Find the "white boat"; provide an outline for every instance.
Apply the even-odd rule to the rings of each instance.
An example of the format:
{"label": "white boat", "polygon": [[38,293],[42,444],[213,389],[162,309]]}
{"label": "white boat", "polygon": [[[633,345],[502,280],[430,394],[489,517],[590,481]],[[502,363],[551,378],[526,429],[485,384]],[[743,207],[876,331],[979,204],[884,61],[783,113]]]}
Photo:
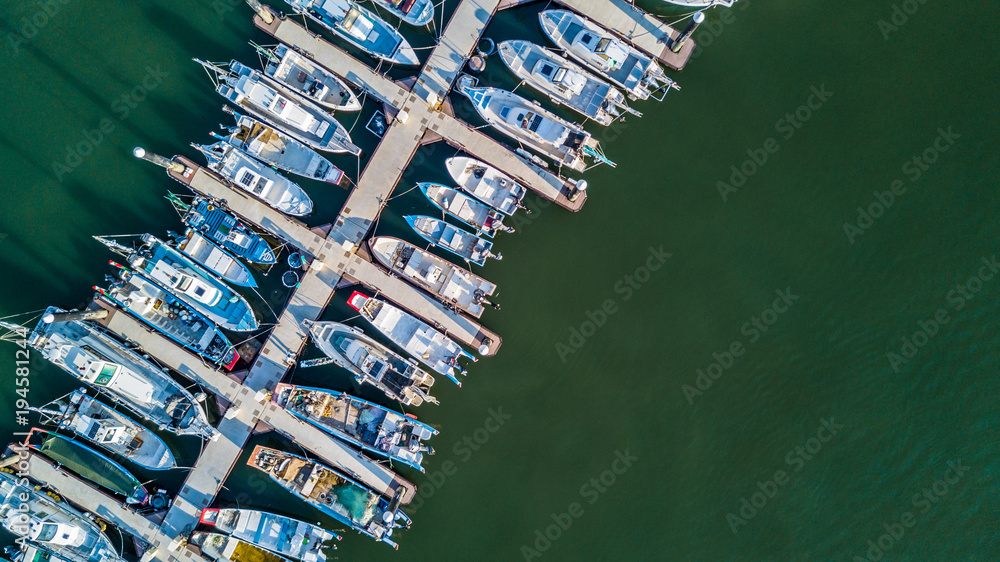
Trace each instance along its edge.
{"label": "white boat", "polygon": [[258,286],[248,267],[197,231],[189,228],[185,232],[184,236],[176,238],[176,248],[183,253],[217,275],[226,282],[239,286],[253,288]]}
{"label": "white boat", "polygon": [[418,66],[419,61],[414,50],[401,34],[393,26],[352,0],[284,0],[298,13],[304,15],[373,57],[402,66]]}
{"label": "white boat", "polygon": [[688,8],[710,8],[715,6],[732,7],[737,0],[663,0],[664,2],[675,5]]}
{"label": "white boat", "polygon": [[92,442],[98,446],[123,457],[145,468],[152,470],[165,470],[177,467],[176,460],[166,443],[157,435],[133,420],[86,395],[83,389],[75,391],[40,408],[29,408],[42,414],[42,423],[50,423],[63,430],[72,432]]}
{"label": "white boat", "polygon": [[593,75],[576,64],[548,49],[525,40],[509,40],[499,43],[498,52],[505,65],[519,78],[533,88],[549,96],[555,103],[564,105],[604,126],[609,125],[627,112],[641,117],[641,114],[628,106],[624,94],[615,87]]}
{"label": "white boat", "polygon": [[234,60],[227,65],[218,65],[200,60],[194,59],[211,73],[217,92],[226,99],[258,118],[267,121],[299,141],[317,150],[339,153],[360,154],[361,149],[352,143],[348,131],[326,111],[269,77]]}
{"label": "white boat", "polygon": [[555,162],[581,172],[586,170],[585,156],[611,164],[600,151],[599,142],[580,126],[569,122],[542,108],[538,103],[529,101],[509,91],[491,87],[478,87],[470,76],[464,75],[458,79],[458,91],[470,100],[482,118],[499,131]]}
{"label": "white boat", "polygon": [[485,304],[500,308],[486,298],[495,292],[496,285],[477,275],[431,253],[396,238],[380,236],[369,240],[373,255],[376,260],[391,271],[431,294],[450,307],[456,308],[477,318],[481,317]]}
{"label": "white boat", "polygon": [[[155,364],[124,345],[97,326],[83,320],[68,320],[66,312],[55,307],[49,307],[27,339],[29,345],[40,352],[41,356],[75,378],[98,390],[106,392],[115,402],[124,406],[142,418],[156,424],[162,429],[182,435],[195,435],[210,439],[215,434],[205,413],[195,397]],[[2,323],[6,327],[12,329],[24,329],[8,323]],[[232,360],[234,364],[238,357],[232,349]]]}
{"label": "white boat", "polygon": [[417,185],[430,202],[443,211],[466,224],[476,229],[478,233],[492,238],[497,231],[513,233],[514,229],[503,224],[504,215],[488,206],[455,189],[439,184],[428,182],[421,182]]}
{"label": "white boat", "polygon": [[435,14],[434,4],[432,0],[373,0],[377,5],[388,11],[405,23],[415,26],[421,27],[426,26],[432,22]]}
{"label": "white boat", "polygon": [[459,187],[491,207],[505,214],[510,215],[520,208],[525,208],[521,203],[527,190],[522,186],[495,168],[478,160],[468,157],[449,157],[445,162],[449,174]]}
{"label": "white boat", "polygon": [[251,117],[242,115],[234,111],[230,106],[226,105],[223,110],[233,115],[237,122],[235,126],[226,129],[227,135],[213,135],[216,139],[225,141],[259,161],[283,171],[310,179],[340,185],[346,177],[343,171],[313,149],[285,134]]}
{"label": "white boat", "polygon": [[598,25],[583,17],[567,10],[546,10],[539,13],[539,18],[543,31],[551,41],[570,56],[625,89],[626,93],[633,99],[646,99],[650,97],[660,100],[670,88],[679,89],[675,82],[666,76],[662,68],[649,57]]}
{"label": "white boat", "polygon": [[271,50],[254,45],[267,60],[264,73],[301,96],[327,109],[352,112],[361,110],[362,105],[358,97],[345,82],[316,63],[283,44],[279,44]]}
{"label": "white boat", "polygon": [[[436,380],[412,359],[404,357],[368,336],[358,328],[335,322],[313,322],[308,325],[310,334],[318,347],[334,363],[351,372],[359,384],[369,383],[379,389],[390,399],[405,405],[419,406],[425,401],[438,404],[437,399],[429,394]],[[312,365],[318,363],[314,360],[310,360]],[[307,366],[307,361],[300,366]]]}
{"label": "white boat", "polygon": [[466,371],[458,362],[458,358],[464,355],[476,360],[451,339],[409,313],[380,299],[366,296],[356,290],[348,300],[348,304],[358,312],[392,342],[435,371],[448,377],[457,384],[461,385],[456,376],[458,374],[466,375]]}
{"label": "white boat", "polygon": [[[305,562],[321,562],[328,558],[323,551],[326,542],[341,537],[318,526],[287,517],[266,512],[247,509],[204,509],[199,522],[204,525],[213,527],[219,531],[235,538],[284,556]],[[333,544],[328,548],[336,548]]]}
{"label": "white boat", "polygon": [[310,214],[313,210],[313,203],[306,192],[297,184],[284,177],[280,173],[252,158],[229,143],[218,142],[211,145],[191,145],[205,156],[208,168],[231,182],[239,188],[253,195],[275,209],[292,216],[302,216]]}
{"label": "white boat", "polygon": [[472,263],[482,266],[487,258],[502,259],[502,254],[493,254],[491,251],[493,243],[454,226],[442,220],[426,216],[408,216],[403,218],[420,236],[432,244],[455,254]]}
{"label": "white boat", "polygon": [[8,531],[21,539],[39,545],[67,562],[124,562],[110,540],[88,515],[72,507],[67,502],[57,502],[43,491],[27,485],[27,480],[6,472],[0,472],[0,524]]}

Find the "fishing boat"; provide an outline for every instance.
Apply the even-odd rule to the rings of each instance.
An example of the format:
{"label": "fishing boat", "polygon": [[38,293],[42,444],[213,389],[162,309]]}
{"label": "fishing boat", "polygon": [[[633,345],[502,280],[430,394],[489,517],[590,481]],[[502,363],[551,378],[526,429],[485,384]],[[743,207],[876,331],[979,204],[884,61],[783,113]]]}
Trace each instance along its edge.
{"label": "fishing boat", "polygon": [[360,148],[353,144],[347,130],[331,115],[313,103],[289,90],[271,78],[234,60],[227,65],[218,65],[200,60],[193,59],[212,73],[217,92],[227,100],[249,112],[253,116],[266,121],[313,149],[331,152],[344,152],[356,155],[360,154]]}
{"label": "fishing boat", "polygon": [[346,179],[344,172],[314,150],[289,136],[251,117],[239,114],[226,104],[222,109],[236,118],[236,126],[225,129],[228,135],[212,135],[217,139],[227,142],[252,157],[268,165],[288,173],[311,179],[339,185]]}
{"label": "fishing boat", "polygon": [[120,269],[120,281],[111,284],[107,290],[95,287],[100,294],[122,310],[188,350],[229,370],[234,367],[239,359],[236,349],[218,327],[202,314],[145,276],[128,270],[118,264],[110,262]]}
{"label": "fishing boat", "polygon": [[171,192],[168,197],[172,204],[184,213],[182,220],[185,225],[195,230],[248,262],[269,265],[276,263],[276,256],[268,243],[258,234],[245,225],[235,216],[220,208],[218,204],[201,197],[195,197],[190,204],[186,204]]}
{"label": "fishing boat", "polygon": [[499,308],[487,299],[496,289],[496,285],[473,273],[457,266],[448,261],[399,239],[390,237],[380,236],[370,240],[369,244],[376,260],[391,271],[431,294],[447,305],[479,318],[484,310],[484,304]]}
{"label": "fishing boat", "polygon": [[485,240],[458,228],[442,220],[424,216],[404,216],[404,220],[422,237],[433,245],[440,247],[453,253],[472,263],[482,266],[487,258],[502,259],[502,254],[491,254],[492,242]]}
{"label": "fishing boat", "polygon": [[651,97],[660,101],[670,89],[679,89],[678,85],[666,76],[662,68],[651,58],[586,18],[565,10],[546,10],[539,13],[539,18],[543,31],[555,45],[566,52],[569,56],[625,89],[626,93],[633,99],[647,99]]}
{"label": "fishing boat", "polygon": [[492,238],[497,231],[513,233],[514,229],[503,224],[504,215],[484,204],[452,188],[439,184],[427,182],[421,182],[417,184],[424,194],[435,206],[468,225],[476,229],[478,233]]}
{"label": "fishing boat", "polygon": [[199,523],[211,527],[234,538],[289,558],[306,562],[320,562],[328,559],[322,548],[337,548],[325,543],[334,539],[339,541],[341,537],[316,525],[312,525],[295,519],[261,511],[246,509],[203,509]]}
{"label": "fishing boat", "polygon": [[522,201],[526,193],[525,188],[495,168],[481,161],[468,157],[461,156],[446,158],[445,165],[450,175],[459,187],[491,207],[507,215],[511,215],[519,208],[524,208]]}
{"label": "fishing boat", "polygon": [[275,388],[272,397],[272,402],[292,414],[357,447],[401,463],[424,472],[421,465],[424,453],[433,454],[433,449],[422,442],[439,432],[414,418],[347,394],[318,388],[279,383]]}
{"label": "fishing boat", "polygon": [[183,236],[173,233],[175,248],[226,282],[238,286],[253,288],[257,287],[257,283],[248,267],[215,243],[196,231],[190,228],[185,231]]}
{"label": "fishing boat", "polygon": [[121,465],[105,455],[80,442],[75,441],[59,434],[32,427],[23,444],[83,478],[103,488],[124,497],[127,505],[145,505],[151,496],[139,480]]}
{"label": "fishing boat", "polygon": [[458,362],[458,357],[465,356],[477,361],[475,357],[465,351],[451,339],[409,313],[380,299],[366,296],[356,290],[348,300],[348,304],[392,342],[435,371],[446,376],[461,387],[455,374],[468,374]]}
{"label": "fishing boat", "polygon": [[603,157],[598,141],[580,126],[566,121],[543,108],[535,102],[530,102],[512,92],[492,87],[477,87],[474,79],[464,74],[458,81],[458,91],[470,100],[482,118],[499,131],[507,135],[535,151],[550,158],[555,162],[581,172],[586,170],[585,156],[589,156],[600,162],[613,163]]}
{"label": "fishing boat", "polygon": [[277,171],[251,157],[227,142],[219,142],[209,145],[191,145],[205,156],[208,168],[228,180],[237,187],[251,194],[275,209],[291,216],[304,216],[313,212],[313,202],[305,191],[296,183],[286,178]]}
{"label": "fishing boat", "polygon": [[421,27],[426,26],[432,22],[434,17],[434,4],[432,0],[373,0],[377,5],[385,9],[404,22],[411,25]]}
{"label": "fishing boat", "polygon": [[209,533],[198,531],[191,534],[188,540],[189,545],[197,547],[202,553],[211,559],[221,562],[291,562],[290,559],[239,539],[215,533]]}
{"label": "fishing boat", "polygon": [[140,238],[143,245],[136,249],[130,248],[112,239],[98,236],[93,237],[115,252],[125,257],[133,268],[155,282],[223,328],[234,331],[253,331],[259,327],[259,323],[246,299],[227,285],[213,273],[180,251],[149,234],[143,234]]}
{"label": "fishing boat", "polygon": [[626,113],[642,116],[628,105],[624,94],[615,87],[591,74],[576,64],[548,49],[525,40],[508,40],[500,43],[498,47],[500,58],[512,73],[533,88],[549,96],[555,103],[564,105],[604,126],[609,125]]}
{"label": "fishing boat", "polygon": [[267,48],[251,43],[267,62],[264,68],[265,75],[275,80],[299,95],[326,109],[352,112],[361,110],[362,105],[359,99],[343,80],[294,50],[283,44]]}
{"label": "fishing boat", "polygon": [[[46,359],[74,377],[97,390],[105,391],[113,399],[143,419],[149,420],[160,428],[181,435],[195,435],[210,439],[215,431],[208,422],[205,413],[194,396],[151,361],[125,346],[98,327],[88,322],[77,320],[65,320],[65,310],[49,306],[26,341]],[[10,329],[27,331],[22,327],[5,322],[0,324]]]}
{"label": "fishing boat", "polygon": [[398,490],[391,504],[384,498],[349,477],[326,465],[292,454],[258,445],[251,454],[247,464],[264,472],[273,480],[297,497],[329,516],[363,534],[395,548],[399,546],[390,538],[394,529],[403,526],[409,527],[410,519],[398,508],[403,489]]}
{"label": "fishing boat", "polygon": [[737,0],[664,0],[664,2],[675,5],[688,8],[710,8],[715,6],[732,7]]}
{"label": "fishing boat", "polygon": [[[358,328],[335,322],[311,322],[309,326],[309,331],[316,344],[329,360],[352,373],[359,384],[370,384],[383,392],[390,399],[398,402],[405,406],[419,406],[425,401],[438,404],[437,399],[428,393],[436,380],[418,365],[413,359],[405,358],[368,336]],[[304,361],[301,366],[309,366]]]}
{"label": "fishing boat", "polygon": [[85,390],[79,389],[40,408],[28,408],[41,414],[41,423],[54,425],[59,429],[71,432],[90,441],[99,447],[128,459],[138,465],[151,470],[163,470],[175,468],[177,463],[167,444],[157,435],[140,424],[86,395]]}
{"label": "fishing boat", "polygon": [[304,15],[371,56],[384,61],[403,66],[419,66],[419,60],[411,46],[397,30],[385,21],[352,0],[285,0],[295,12]]}
{"label": "fishing boat", "polygon": [[91,518],[64,502],[57,502],[43,491],[34,489],[25,478],[19,478],[6,472],[0,472],[0,522],[7,531],[23,539],[42,546],[60,558],[69,562],[125,562],[108,538]]}

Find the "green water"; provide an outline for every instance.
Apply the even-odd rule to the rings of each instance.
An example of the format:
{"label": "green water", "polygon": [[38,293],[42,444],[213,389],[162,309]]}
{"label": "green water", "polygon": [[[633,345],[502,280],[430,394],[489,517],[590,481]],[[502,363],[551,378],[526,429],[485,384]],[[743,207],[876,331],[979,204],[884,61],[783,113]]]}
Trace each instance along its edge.
{"label": "green water", "polygon": [[[878,28],[894,14],[890,0],[836,3],[741,0],[736,8],[712,10],[697,37],[704,46],[665,101],[633,104],[645,114],[611,130],[591,126],[618,167],[589,171],[590,199],[577,215],[531,200],[534,213],[513,222],[520,232],[496,240],[506,259],[482,269],[499,287],[502,312],[487,311],[483,322],[505,338],[500,354],[473,366],[461,390],[439,376],[439,406],[422,406],[416,414],[439,429],[425,475],[402,469],[429,497],[411,505],[412,529],[395,533],[399,553],[348,531],[336,554],[342,559],[495,560],[855,560],[882,542],[885,560],[993,560],[997,559],[996,338],[1000,278],[981,262],[997,253],[996,141],[1000,120],[996,107],[1000,11],[995,3],[958,4],[927,0],[895,30]],[[0,216],[0,315],[84,303],[109,270],[107,252],[89,236],[163,231],[180,227],[163,195],[182,188],[129,154],[133,146],[196,157],[188,142],[209,142],[208,132],[227,120],[204,72],[189,59],[256,61],[246,40],[264,41],[241,4],[220,19],[211,0],[88,3],[72,0],[16,52],[9,41],[39,4],[6,0],[1,18],[4,126],[0,131],[4,208]],[[244,465],[245,453],[218,501],[320,519]],[[375,231],[417,241],[400,217],[432,210],[414,190],[393,200]],[[542,39],[532,5],[497,16],[489,37]],[[443,162],[454,150],[436,144],[422,149],[397,194],[418,180],[446,181]],[[34,360],[30,402],[40,404],[78,385],[55,368]],[[338,213],[347,191],[304,183],[318,205],[309,225],[327,223]],[[109,133],[70,173],[52,169],[104,119]],[[327,367],[293,372],[291,381],[351,389],[346,373]],[[13,431],[14,382],[9,376],[0,405],[0,425]],[[366,106],[352,135],[369,152],[377,141],[362,129],[375,108]],[[499,60],[493,58],[483,81],[514,87]],[[172,440],[182,465],[198,455],[197,440]],[[263,290],[271,306],[281,306],[280,267]],[[120,100],[147,79],[152,88],[133,109]],[[344,319],[352,315],[339,293],[323,318]],[[481,124],[464,98],[452,98],[459,115]],[[13,372],[14,346],[0,347],[5,373]],[[251,441],[296,450],[296,446],[264,434]],[[334,159],[356,178],[356,160]],[[429,45],[432,36],[408,33],[417,45]],[[754,173],[735,179],[731,165]],[[163,482],[179,489],[180,472]]]}

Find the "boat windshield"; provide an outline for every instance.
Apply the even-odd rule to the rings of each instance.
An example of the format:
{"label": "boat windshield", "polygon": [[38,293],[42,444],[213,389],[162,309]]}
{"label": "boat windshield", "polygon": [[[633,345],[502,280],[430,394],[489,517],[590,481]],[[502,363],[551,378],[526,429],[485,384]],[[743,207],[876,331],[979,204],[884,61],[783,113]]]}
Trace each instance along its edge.
{"label": "boat windshield", "polygon": [[42,525],[39,535],[34,539],[40,542],[48,542],[52,540],[56,535],[59,527],[55,524],[50,523],[46,523]]}
{"label": "boat windshield", "polygon": [[116,365],[105,363],[93,383],[104,387],[109,384],[113,379],[118,367]]}
{"label": "boat windshield", "polygon": [[601,38],[595,48],[595,53],[605,53],[612,42],[612,38]]}

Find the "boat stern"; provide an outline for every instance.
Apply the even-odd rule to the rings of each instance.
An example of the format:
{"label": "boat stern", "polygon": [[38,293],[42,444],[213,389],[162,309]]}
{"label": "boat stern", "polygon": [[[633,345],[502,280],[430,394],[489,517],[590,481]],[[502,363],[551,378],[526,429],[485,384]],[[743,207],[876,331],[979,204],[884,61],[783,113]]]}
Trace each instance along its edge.
{"label": "boat stern", "polygon": [[370,297],[367,296],[357,291],[354,291],[348,300],[348,304],[356,311],[360,312],[363,307]]}

